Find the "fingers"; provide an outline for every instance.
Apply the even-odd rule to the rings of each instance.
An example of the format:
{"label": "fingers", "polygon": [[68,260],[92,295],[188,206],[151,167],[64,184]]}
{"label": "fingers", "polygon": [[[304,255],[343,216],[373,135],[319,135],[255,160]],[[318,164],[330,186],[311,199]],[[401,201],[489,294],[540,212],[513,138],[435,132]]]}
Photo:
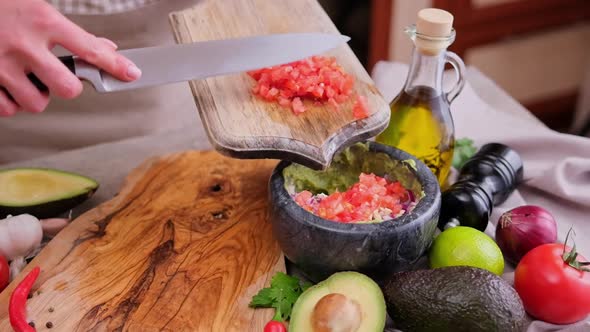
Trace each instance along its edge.
{"label": "fingers", "polygon": [[[6,19],[0,19],[0,116],[10,116],[21,110],[37,113],[42,112],[49,102],[49,94],[39,91],[26,75],[32,73],[47,86],[51,94],[67,99],[77,97],[82,92],[82,83],[73,73],[52,54],[51,50],[55,44],[60,44],[90,62],[124,80],[131,80],[139,76],[140,72],[130,62],[115,51],[117,47],[113,42],[103,38],[97,38],[77,26],[44,1],[0,1],[0,11]],[[27,20],[22,19],[23,12],[28,16]]]}
{"label": "fingers", "polygon": [[77,97],[82,92],[83,86],[80,80],[57,58],[50,52],[48,51],[41,54],[33,60],[31,67],[32,72],[47,86],[50,92],[62,98],[69,99]]}
{"label": "fingers", "polygon": [[127,81],[135,80],[141,76],[141,71],[128,59],[116,52],[112,44],[104,39],[98,38],[87,32],[68,20],[61,20],[56,26],[55,33],[52,37],[54,42],[59,44],[84,60],[104,70],[120,80]]}
{"label": "fingers", "polygon": [[105,43],[109,46],[114,50],[118,49],[118,45],[114,43],[114,42],[109,39],[101,37],[98,37],[98,38],[101,42]]}
{"label": "fingers", "polygon": [[[56,57],[49,51],[35,55],[35,59],[32,59],[31,71],[47,86],[50,92],[62,98],[69,99],[75,98],[81,94],[83,86],[80,80]],[[105,38],[96,38],[98,43],[101,43],[113,51],[117,49],[117,45],[113,42]]]}
{"label": "fingers", "polygon": [[5,117],[14,115],[17,111],[18,109],[18,105],[11,100],[10,100],[3,89],[0,89],[0,117]]}
{"label": "fingers", "polygon": [[[22,109],[34,113],[39,113],[43,111],[49,102],[49,98],[48,95],[41,92],[31,83],[24,72],[20,71],[14,67],[5,67],[1,74],[0,81],[0,85],[4,87],[11,95],[16,103]],[[12,109],[10,104],[6,104],[9,111]]]}

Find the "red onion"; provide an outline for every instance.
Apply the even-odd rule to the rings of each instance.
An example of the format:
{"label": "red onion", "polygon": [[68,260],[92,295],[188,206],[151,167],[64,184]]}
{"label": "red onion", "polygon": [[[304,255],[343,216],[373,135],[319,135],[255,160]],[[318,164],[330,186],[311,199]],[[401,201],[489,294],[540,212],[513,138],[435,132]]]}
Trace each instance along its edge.
{"label": "red onion", "polygon": [[555,243],[557,240],[557,225],[552,215],[546,210],[538,206],[527,205],[517,207],[502,214],[498,222],[496,229],[496,241],[507,260],[513,264],[516,265],[525,254],[537,246],[548,243]]}

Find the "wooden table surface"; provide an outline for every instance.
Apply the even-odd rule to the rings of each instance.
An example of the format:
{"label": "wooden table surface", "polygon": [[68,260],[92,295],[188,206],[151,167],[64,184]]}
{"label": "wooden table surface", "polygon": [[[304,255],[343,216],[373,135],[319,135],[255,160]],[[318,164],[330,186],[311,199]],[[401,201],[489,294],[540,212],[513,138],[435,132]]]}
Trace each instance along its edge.
{"label": "wooden table surface", "polygon": [[273,235],[268,214],[268,179],[277,162],[269,160],[237,160],[222,156],[215,152],[188,151],[147,160],[131,173],[117,196],[77,218],[48,243],[15,280],[0,295],[0,331],[11,330],[7,310],[10,294],[25,274],[37,265],[42,270],[32,292],[33,296],[27,301],[28,317],[42,331],[49,323],[58,331],[261,331],[274,314],[270,309],[253,310],[247,306],[260,288],[267,286],[275,272],[286,272],[283,255]]}

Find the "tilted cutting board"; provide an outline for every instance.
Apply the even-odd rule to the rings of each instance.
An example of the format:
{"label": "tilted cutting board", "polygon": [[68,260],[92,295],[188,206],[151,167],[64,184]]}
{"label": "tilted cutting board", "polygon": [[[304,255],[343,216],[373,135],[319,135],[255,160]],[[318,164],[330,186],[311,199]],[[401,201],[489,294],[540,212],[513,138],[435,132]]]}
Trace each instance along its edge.
{"label": "tilted cutting board", "polygon": [[28,318],[34,322],[39,331],[47,330],[46,323],[51,322],[55,331],[262,331],[265,323],[273,317],[272,309],[251,309],[247,307],[253,295],[268,285],[275,272],[285,270],[283,256],[271,233],[271,227],[267,217],[267,182],[275,162],[231,159],[214,152],[188,152],[150,160],[131,173],[118,196],[79,217],[55,237],[0,296],[0,331],[11,331],[7,311],[10,293],[23,276],[35,266],[41,266],[41,274],[33,289],[34,296],[28,300]]}
{"label": "tilted cutting board", "polygon": [[[203,124],[213,146],[224,154],[238,158],[271,158],[295,161],[313,168],[323,168],[329,165],[334,154],[347,145],[373,137],[386,128],[390,114],[388,103],[384,100],[371,79],[347,44],[323,55],[334,56],[345,71],[356,77],[355,91],[368,98],[370,117],[359,121],[355,120],[352,114],[353,99],[338,113],[325,106],[314,106],[307,102],[308,111],[298,116],[293,114],[291,110],[256,98],[250,93],[255,81],[244,73],[189,82]],[[182,43],[277,33],[300,32],[316,32],[339,33],[330,19],[316,0],[203,0],[192,8],[171,14],[170,20],[177,42]]]}

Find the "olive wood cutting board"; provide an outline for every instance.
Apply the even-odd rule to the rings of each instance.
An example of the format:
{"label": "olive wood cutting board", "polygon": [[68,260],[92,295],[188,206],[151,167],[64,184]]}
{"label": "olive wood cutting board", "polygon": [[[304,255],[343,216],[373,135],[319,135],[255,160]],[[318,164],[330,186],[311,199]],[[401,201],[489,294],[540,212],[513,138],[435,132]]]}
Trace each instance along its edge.
{"label": "olive wood cutting board", "polygon": [[225,157],[215,152],[198,152],[194,151],[150,159],[131,173],[119,194],[114,198],[80,216],[55,237],[0,296],[0,331],[11,331],[7,312],[10,293],[19,281],[35,266],[41,266],[41,274],[33,289],[33,297],[27,301],[28,318],[33,321],[39,331],[47,331],[46,323],[51,321],[53,331],[261,331],[273,315],[272,309],[251,309],[247,306],[253,295],[268,284],[276,271],[285,271],[284,258],[273,236],[267,216],[267,183],[275,162],[264,160],[238,160]]}
{"label": "olive wood cutting board", "polygon": [[[328,167],[334,154],[346,146],[375,136],[387,127],[390,115],[388,104],[377,89],[371,78],[347,44],[321,55],[334,56],[346,72],[355,76],[354,92],[367,97],[370,117],[358,121],[352,116],[353,97],[338,113],[326,106],[316,106],[309,102],[304,103],[309,110],[299,116],[277,104],[264,101],[250,93],[255,81],[245,73],[196,80],[189,83],[203,124],[212,145],[220,152],[235,158],[266,158],[290,160],[317,169]],[[278,33],[307,32],[340,33],[317,0],[202,0],[192,8],[170,14],[170,21],[177,43],[184,43]]]}

